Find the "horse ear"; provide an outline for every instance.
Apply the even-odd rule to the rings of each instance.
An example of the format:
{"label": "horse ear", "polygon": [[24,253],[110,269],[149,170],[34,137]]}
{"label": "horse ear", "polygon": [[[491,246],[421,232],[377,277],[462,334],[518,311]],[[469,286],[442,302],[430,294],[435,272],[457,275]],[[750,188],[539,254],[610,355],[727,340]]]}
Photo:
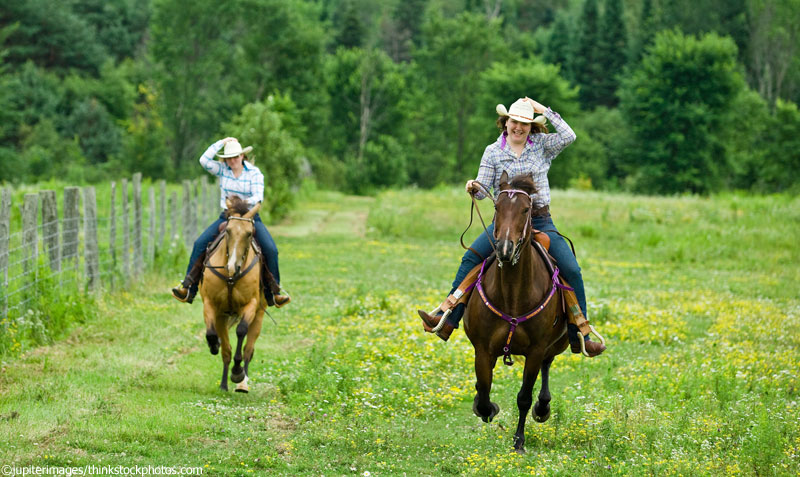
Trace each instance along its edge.
{"label": "horse ear", "polygon": [[233,205],[230,197],[227,197],[225,201],[226,207],[227,209],[231,209]]}
{"label": "horse ear", "polygon": [[259,202],[248,211],[243,217],[243,218],[252,219],[255,215],[259,211],[261,206],[261,202]]}
{"label": "horse ear", "polygon": [[501,175],[500,180],[500,189],[502,190],[507,189],[510,187],[508,183],[509,179],[508,173],[504,170]]}

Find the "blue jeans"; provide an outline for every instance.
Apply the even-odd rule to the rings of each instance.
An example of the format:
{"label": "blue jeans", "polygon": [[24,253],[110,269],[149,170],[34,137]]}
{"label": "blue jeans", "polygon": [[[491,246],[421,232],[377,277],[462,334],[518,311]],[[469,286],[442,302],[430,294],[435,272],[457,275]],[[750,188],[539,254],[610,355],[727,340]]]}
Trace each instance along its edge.
{"label": "blue jeans", "polygon": [[[254,215],[255,237],[259,245],[266,260],[267,267],[273,275],[277,283],[280,284],[280,279],[278,261],[278,251],[274,241],[267,229],[261,220],[259,214]],[[194,243],[192,252],[186,274],[188,275],[194,264],[218,234],[219,225],[227,220],[222,212],[219,218],[208,227],[198,238]],[[195,293],[198,287],[198,283],[192,283],[190,292]]]}
{"label": "blue jeans", "polygon": [[[585,291],[580,267],[569,245],[564,238],[559,235],[550,215],[533,217],[533,225],[535,229],[547,233],[551,241],[549,251],[550,255],[556,260],[560,273],[575,290],[576,296],[583,313],[587,318]],[[463,256],[450,293],[454,291],[463,280],[472,268],[481,263],[482,260],[471,251],[467,250]],[[492,244],[484,231],[470,246],[485,258],[493,252]],[[463,313],[463,306],[458,313],[454,310],[448,318],[449,322],[457,327]],[[489,236],[493,237],[494,223],[487,227]]]}

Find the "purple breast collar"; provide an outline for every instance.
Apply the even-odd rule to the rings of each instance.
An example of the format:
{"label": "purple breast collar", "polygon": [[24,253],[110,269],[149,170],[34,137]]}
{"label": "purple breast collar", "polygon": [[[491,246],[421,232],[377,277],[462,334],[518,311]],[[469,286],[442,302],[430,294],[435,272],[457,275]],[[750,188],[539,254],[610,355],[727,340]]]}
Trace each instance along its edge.
{"label": "purple breast collar", "polygon": [[519,324],[535,316],[539,313],[546,307],[558,288],[571,291],[575,289],[562,284],[558,278],[559,271],[556,266],[551,280],[553,284],[549,293],[542,303],[529,313],[517,317],[513,317],[503,312],[490,303],[482,285],[482,281],[486,263],[484,259],[477,281],[475,285],[483,302],[488,309],[511,325],[506,344],[503,349],[504,356],[503,363],[509,366],[514,365],[510,355],[510,345],[513,333]]}

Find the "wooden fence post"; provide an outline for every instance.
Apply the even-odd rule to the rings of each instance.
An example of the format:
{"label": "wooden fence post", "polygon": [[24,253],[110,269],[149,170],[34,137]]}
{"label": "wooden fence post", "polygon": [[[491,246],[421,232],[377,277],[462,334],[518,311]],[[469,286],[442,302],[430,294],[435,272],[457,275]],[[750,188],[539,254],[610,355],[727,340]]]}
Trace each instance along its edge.
{"label": "wooden fence post", "polygon": [[111,260],[111,266],[112,268],[109,279],[111,288],[114,288],[115,275],[117,271],[116,250],[116,182],[111,180],[110,189],[110,213],[109,236],[109,249]]}
{"label": "wooden fence post", "polygon": [[38,235],[37,226],[38,204],[38,194],[25,194],[22,212],[23,235],[24,253],[24,271],[26,275],[30,273],[34,273],[34,282],[37,275],[38,251]]}
{"label": "wooden fence post", "polygon": [[149,215],[149,238],[147,246],[147,262],[151,267],[154,263],[156,234],[156,212],[155,191],[153,187],[150,187],[148,191],[150,208]]}
{"label": "wooden fence post", "polygon": [[173,190],[170,194],[170,199],[169,201],[170,209],[173,215],[170,224],[170,234],[168,238],[169,242],[171,243],[177,239],[179,231],[178,212],[180,209],[178,206],[177,192]]}
{"label": "wooden fence post", "polygon": [[166,210],[166,184],[165,180],[159,180],[159,196],[160,200],[159,209],[160,207],[159,221],[158,244],[159,248],[163,248],[164,244],[165,236]]}
{"label": "wooden fence post", "polygon": [[133,176],[134,208],[134,235],[133,239],[134,243],[134,273],[136,277],[141,276],[143,269],[143,255],[142,232],[143,227],[142,212],[142,206],[141,183],[142,173],[135,173]]}
{"label": "wooden fence post", "polygon": [[128,181],[124,177],[121,182],[121,189],[122,195],[121,199],[122,209],[122,228],[123,246],[122,251],[123,273],[128,281],[131,275],[130,258],[130,239],[129,228],[128,205]]}
{"label": "wooden fence post", "polygon": [[80,213],[79,209],[80,191],[79,187],[66,187],[64,190],[64,215],[62,231],[62,251],[61,256],[63,262],[69,259],[73,260],[75,270],[78,270],[78,266],[79,260],[78,255],[79,235],[78,231],[79,227]]}
{"label": "wooden fence post", "polygon": [[189,180],[183,180],[183,203],[181,209],[183,212],[183,236],[184,242],[187,248],[191,247],[192,243],[191,222],[190,208],[191,204],[191,184]]}
{"label": "wooden fence post", "polygon": [[44,249],[49,257],[50,267],[53,272],[57,272],[61,271],[59,242],[58,235],[58,217],[56,195],[55,191],[49,190],[44,190],[39,193],[42,203],[42,229]]}
{"label": "wooden fence post", "polygon": [[87,185],[84,189],[84,238],[85,242],[84,253],[85,269],[88,289],[91,291],[97,290],[99,286],[99,252],[97,230],[97,216],[95,188]]}
{"label": "wooden fence post", "polygon": [[8,287],[8,273],[10,240],[10,223],[11,201],[11,195],[9,189],[2,189],[0,192],[0,284],[4,294],[0,298],[2,305],[2,317],[8,317],[8,301],[7,297]]}

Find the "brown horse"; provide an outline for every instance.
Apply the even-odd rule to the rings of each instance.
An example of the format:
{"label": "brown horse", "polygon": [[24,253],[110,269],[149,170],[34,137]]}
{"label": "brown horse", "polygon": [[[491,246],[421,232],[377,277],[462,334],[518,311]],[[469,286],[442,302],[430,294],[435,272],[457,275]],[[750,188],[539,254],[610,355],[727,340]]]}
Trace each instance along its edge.
{"label": "brown horse", "polygon": [[497,259],[483,271],[478,283],[482,286],[470,297],[465,314],[464,329],[475,350],[476,392],[473,407],[474,413],[488,423],[499,411],[499,406],[490,400],[493,370],[499,356],[504,355],[504,363],[511,364],[510,354],[525,356],[522,386],[517,395],[519,418],[514,440],[514,449],[520,453],[524,452],[524,430],[526,418],[532,403],[532,391],[540,369],[542,374],[542,385],[534,411],[534,419],[539,422],[545,422],[550,416],[549,368],[555,356],[563,352],[568,345],[566,317],[560,305],[561,292],[541,256],[532,246],[531,210],[534,209],[532,196],[536,192],[531,176],[517,176],[509,183],[505,171],[501,177],[500,189],[495,204],[496,213],[494,234]]}
{"label": "brown horse", "polygon": [[[208,259],[199,289],[203,299],[206,336],[212,354],[216,354],[221,346],[222,351],[223,373],[219,388],[227,392],[228,371],[232,352],[228,329],[236,324],[237,345],[230,381],[237,383],[236,392],[248,392],[248,368],[253,355],[255,343],[260,334],[266,301],[261,290],[257,253],[252,243],[254,232],[253,218],[258,211],[260,204],[247,211],[247,203],[238,197],[233,197],[226,200],[228,221],[219,245],[213,251]],[[245,335],[247,339],[242,356],[242,346]],[[240,366],[244,359],[244,367]]]}

